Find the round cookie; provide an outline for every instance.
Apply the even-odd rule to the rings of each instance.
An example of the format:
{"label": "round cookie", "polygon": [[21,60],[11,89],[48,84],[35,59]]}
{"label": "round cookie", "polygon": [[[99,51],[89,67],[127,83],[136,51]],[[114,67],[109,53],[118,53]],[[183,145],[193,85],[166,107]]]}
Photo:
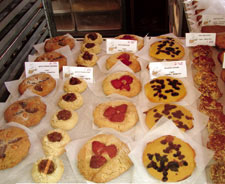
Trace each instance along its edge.
{"label": "round cookie", "polygon": [[168,135],[167,136],[163,136],[156,139],[148,143],[147,144],[144,150],[142,160],[143,158],[143,163],[149,174],[159,180],[166,182],[176,182],[181,181],[191,176],[196,166],[195,159],[195,152],[193,148],[189,144],[174,136]]}
{"label": "round cookie", "polygon": [[45,96],[52,92],[56,85],[56,82],[54,78],[50,75],[46,73],[39,73],[41,74],[36,74],[24,79],[19,85],[18,88],[20,94],[22,94],[28,89],[32,91],[34,93],[41,96]]}
{"label": "round cookie", "polygon": [[78,165],[77,166],[80,172],[84,177],[86,179],[93,182],[100,183],[104,183],[116,178],[128,170],[132,165],[132,163],[128,156],[130,151],[127,145],[113,135],[105,134],[101,134],[94,137],[85,143],[80,150],[77,157],[78,161]]}
{"label": "round cookie", "polygon": [[10,127],[3,129],[0,130],[0,170],[1,170],[14,167],[15,166],[21,162],[27,155],[29,151],[30,146],[30,142],[27,134],[23,129],[16,127],[11,127],[10,125]]}
{"label": "round cookie", "polygon": [[70,110],[75,110],[80,108],[83,104],[83,98],[80,93],[74,92],[68,92],[70,93],[66,93],[62,95],[58,103],[59,107],[63,109]]}
{"label": "round cookie", "polygon": [[158,121],[162,116],[166,116],[165,117],[172,120],[178,128],[179,128],[183,131],[185,131],[189,130],[193,128],[193,121],[194,119],[192,113],[184,107],[180,105],[165,103],[167,104],[161,104],[154,107],[145,112],[146,114],[145,122],[149,129],[151,129]]}
{"label": "round cookie", "polygon": [[138,78],[134,77],[136,76],[129,72],[117,72],[107,76],[103,81],[102,85],[104,94],[107,95],[114,94],[114,93],[129,97],[133,97],[137,95],[138,95],[142,88],[141,83]]}
{"label": "round cookie", "polygon": [[51,120],[51,126],[54,128],[59,128],[67,131],[68,130],[72,130],[70,129],[74,128],[78,121],[78,116],[77,112],[71,110],[67,110],[63,109],[64,110],[60,110],[56,112],[53,116]]}
{"label": "round cookie", "polygon": [[98,58],[96,54],[92,52],[86,51],[81,53],[80,53],[78,57],[76,62],[78,66],[89,67],[90,67],[94,66],[97,62]]}
{"label": "round cookie", "polygon": [[91,52],[97,54],[99,54],[101,52],[101,48],[99,44],[95,43],[91,43],[87,42],[88,43],[83,43],[81,47],[81,52],[85,52],[86,51]]}
{"label": "round cookie", "polygon": [[64,170],[64,165],[62,161],[57,157],[43,157],[34,163],[32,170],[32,178],[34,182],[39,183],[57,183],[61,178],[63,174]]}
{"label": "round cookie", "polygon": [[112,67],[119,61],[120,61],[124,64],[129,67],[134,71],[132,72],[139,72],[141,69],[141,67],[138,60],[137,59],[137,55],[136,57],[133,53],[125,52],[118,52],[120,53],[116,53],[110,56],[106,61],[106,69],[108,70]]}
{"label": "round cookie", "polygon": [[104,127],[112,128],[118,131],[123,132],[124,132],[132,128],[138,121],[139,120],[138,115],[136,108],[132,102],[122,100],[118,100],[116,101],[112,101],[103,103],[98,105],[93,112],[94,122],[97,126],[101,128]]}
{"label": "round cookie", "polygon": [[153,79],[144,86],[145,92],[145,94],[150,101],[153,102],[159,103],[160,102],[164,102],[166,103],[171,102],[175,102],[179,101],[186,96],[186,89],[183,83],[178,79],[171,77],[167,76],[164,76]]}
{"label": "round cookie", "polygon": [[136,40],[137,42],[137,49],[139,50],[143,48],[144,46],[144,41],[143,37],[138,36],[133,34],[124,34],[120,35],[114,38],[116,39],[131,40]]}
{"label": "round cookie", "polygon": [[48,134],[44,136],[42,140],[42,147],[46,156],[52,156],[56,157],[62,155],[65,151],[65,147],[70,141],[70,137],[67,133],[67,132],[61,129],[53,129],[55,130],[51,130],[47,133]]}
{"label": "round cookie", "polygon": [[77,92],[81,93],[86,90],[87,86],[87,84],[85,80],[80,78],[72,77],[71,78],[65,81],[64,86],[64,91],[67,92]]}
{"label": "round cookie", "polygon": [[100,33],[94,32],[90,32],[92,33],[85,34],[84,39],[84,43],[94,43],[101,44],[103,41],[102,35]]}
{"label": "round cookie", "polygon": [[40,99],[40,97],[34,96],[36,97],[31,97],[21,100],[17,101],[12,104],[5,110],[4,115],[6,122],[16,122],[23,125],[27,127],[30,127],[38,124],[45,115],[46,113],[46,106]]}

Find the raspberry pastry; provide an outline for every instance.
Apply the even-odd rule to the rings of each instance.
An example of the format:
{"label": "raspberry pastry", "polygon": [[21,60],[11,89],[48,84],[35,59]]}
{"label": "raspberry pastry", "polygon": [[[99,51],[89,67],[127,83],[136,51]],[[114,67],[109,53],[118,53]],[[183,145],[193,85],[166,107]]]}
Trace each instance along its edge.
{"label": "raspberry pastry", "polygon": [[116,39],[131,40],[136,40],[137,42],[137,48],[138,50],[142,49],[144,45],[144,41],[143,37],[138,36],[133,34],[124,34],[120,35],[114,38],[116,38]]}
{"label": "raspberry pastry", "polygon": [[87,33],[84,37],[84,43],[92,43],[101,44],[103,41],[102,35],[100,33],[94,32],[90,32],[92,33]]}
{"label": "raspberry pastry", "polygon": [[70,110],[76,110],[80,108],[83,104],[83,98],[80,93],[76,92],[67,92],[69,93],[64,93],[61,97],[58,103],[59,107],[63,109]]}
{"label": "raspberry pastry", "polygon": [[99,54],[101,52],[101,48],[99,44],[95,43],[91,43],[87,42],[88,43],[83,43],[81,47],[81,52],[85,52],[86,51],[91,52],[97,54]]}
{"label": "raspberry pastry", "polygon": [[78,66],[89,67],[90,67],[94,66],[97,62],[98,58],[96,54],[92,52],[86,51],[80,54],[79,55],[76,62]]}

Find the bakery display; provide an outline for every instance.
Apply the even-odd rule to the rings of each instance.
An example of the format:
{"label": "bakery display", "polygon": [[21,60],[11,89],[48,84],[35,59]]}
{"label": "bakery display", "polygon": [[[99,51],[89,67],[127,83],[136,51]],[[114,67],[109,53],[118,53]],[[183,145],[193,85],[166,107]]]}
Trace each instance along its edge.
{"label": "bakery display", "polygon": [[86,51],[81,53],[80,53],[76,61],[76,64],[79,66],[87,67],[91,67],[95,65],[96,65],[98,58],[96,54],[92,52]]}
{"label": "bakery display", "polygon": [[115,37],[115,39],[132,40],[136,40],[137,42],[137,49],[140,50],[144,47],[144,41],[143,37],[137,36],[139,35],[129,34],[122,34]]}
{"label": "bakery display", "polygon": [[84,39],[84,43],[92,43],[101,44],[103,41],[102,35],[100,33],[96,32],[93,32],[85,34]]}
{"label": "bakery display", "polygon": [[63,94],[58,102],[58,106],[63,109],[70,110],[76,110],[80,108],[83,104],[83,98],[80,93],[76,92],[68,92]]}
{"label": "bakery display", "polygon": [[67,92],[76,92],[81,93],[85,91],[87,87],[87,82],[83,79],[75,77],[73,77],[69,78],[69,79],[65,81],[64,86],[64,91]]}
{"label": "bakery display", "polygon": [[85,52],[86,51],[93,53],[98,54],[101,52],[101,48],[99,44],[97,43],[84,42],[81,47],[81,52]]}
{"label": "bakery display", "polygon": [[80,172],[84,178],[90,181],[98,183],[103,183],[108,182],[118,177],[129,169],[133,165],[128,155],[130,151],[127,145],[119,139],[113,135],[107,134],[100,134],[95,136],[89,140],[83,145],[78,154],[77,161],[77,166]]}

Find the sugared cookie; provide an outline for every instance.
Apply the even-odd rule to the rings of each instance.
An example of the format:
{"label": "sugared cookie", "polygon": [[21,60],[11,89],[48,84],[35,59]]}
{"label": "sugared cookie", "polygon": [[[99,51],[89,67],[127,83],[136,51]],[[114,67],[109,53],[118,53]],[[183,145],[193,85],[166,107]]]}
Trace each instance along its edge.
{"label": "sugared cookie", "polygon": [[141,67],[138,60],[137,59],[137,55],[136,57],[133,53],[127,52],[120,52],[116,53],[110,56],[106,61],[106,69],[108,70],[112,67],[119,61],[120,61],[124,64],[131,68],[133,71],[134,72],[139,72],[141,69]]}
{"label": "sugared cookie", "polygon": [[154,141],[147,143],[143,153],[143,162],[145,167],[150,175],[161,181],[166,182],[176,182],[181,181],[191,176],[196,166],[195,159],[195,152],[191,146],[187,143],[180,139],[174,136],[168,135],[167,136],[163,136],[154,140]]}
{"label": "sugared cookie", "polygon": [[212,55],[212,51],[210,46],[204,45],[200,45],[190,48],[192,49],[192,53],[194,57],[204,56],[209,57],[213,56]]}
{"label": "sugared cookie", "polygon": [[86,90],[87,86],[87,85],[86,81],[80,78],[72,77],[71,78],[65,81],[64,86],[64,91],[69,92],[77,92],[81,93]]}
{"label": "sugared cookie", "polygon": [[22,94],[28,89],[32,91],[34,93],[41,96],[45,96],[49,94],[55,88],[56,84],[56,82],[54,78],[50,75],[46,73],[39,73],[41,74],[36,74],[24,79],[19,85],[18,88],[20,94]]}
{"label": "sugared cookie", "polygon": [[179,101],[186,96],[186,89],[183,83],[178,79],[171,77],[167,76],[163,76],[154,79],[149,82],[144,86],[145,92],[145,94],[150,101],[158,103],[159,102],[164,102],[166,103],[171,102],[175,102]]}
{"label": "sugared cookie", "polygon": [[133,97],[137,95],[138,95],[141,90],[141,83],[138,78],[135,77],[132,73],[128,72],[115,72],[117,73],[110,74],[105,78],[102,84],[103,90],[106,96],[107,95],[114,94],[114,93],[129,97]]}
{"label": "sugared cookie", "polygon": [[80,108],[83,104],[83,98],[80,93],[76,92],[68,92],[70,93],[66,93],[62,95],[58,103],[59,107],[63,109],[70,110],[75,110]]}
{"label": "sugared cookie", "polygon": [[225,183],[225,174],[224,176],[225,170],[225,162],[218,162],[216,163],[215,163],[211,165],[210,166],[210,177],[213,183],[216,184],[221,184]]}
{"label": "sugared cookie", "polygon": [[36,97],[31,97],[21,100],[17,101],[12,104],[5,110],[4,115],[6,122],[16,122],[23,125],[28,127],[33,126],[39,123],[46,113],[46,106],[40,99],[40,97],[34,96]]}
{"label": "sugared cookie", "polygon": [[104,183],[116,178],[128,170],[132,165],[132,163],[128,156],[130,151],[127,145],[113,135],[105,134],[100,134],[87,141],[80,150],[78,154],[78,164],[77,166],[80,172],[84,177],[86,179],[93,182],[100,183]]}
{"label": "sugared cookie", "polygon": [[80,66],[86,67],[90,67],[94,66],[97,62],[98,58],[96,54],[92,52],[86,51],[81,53],[80,53],[76,61],[77,65]]}
{"label": "sugared cookie", "polygon": [[142,49],[144,45],[144,41],[143,37],[138,36],[133,34],[124,34],[120,35],[114,38],[116,38],[116,39],[131,40],[136,40],[137,42],[137,48],[138,50]]}
{"label": "sugared cookie", "polygon": [[58,182],[61,178],[63,174],[64,170],[64,166],[63,161],[56,157],[43,157],[34,163],[32,170],[32,178],[34,182],[41,183],[54,183]]}
{"label": "sugared cookie", "polygon": [[87,43],[94,43],[101,44],[103,41],[102,35],[100,33],[94,32],[93,32],[86,34],[84,37],[84,42]]}
{"label": "sugared cookie", "polygon": [[83,52],[87,51],[92,53],[99,54],[101,52],[101,48],[99,44],[97,43],[91,43],[87,42],[89,43],[83,43],[81,47],[81,52]]}
{"label": "sugared cookie", "polygon": [[122,100],[118,100],[116,101],[112,101],[103,103],[98,105],[93,112],[94,122],[97,126],[101,128],[103,127],[107,127],[115,129],[121,132],[127,131],[128,130],[132,128],[137,122],[139,120],[138,115],[136,108],[132,102]]}
{"label": "sugared cookie", "polygon": [[201,71],[212,71],[215,66],[215,62],[214,62],[213,58],[204,56],[200,56],[195,58],[194,58],[192,62],[194,67],[195,67],[196,70]]}
{"label": "sugared cookie", "polygon": [[23,129],[16,127],[7,127],[9,128],[1,129],[0,132],[0,170],[11,168],[20,163],[27,155],[29,151],[30,146],[30,142],[27,134]]}
{"label": "sugared cookie", "polygon": [[158,121],[162,116],[164,116],[173,121],[177,127],[184,131],[185,131],[189,130],[193,128],[193,118],[194,120],[192,113],[184,107],[180,105],[172,104],[168,104],[168,103],[166,104],[161,104],[154,107],[150,109],[146,112],[146,117],[145,121],[147,126],[151,129]]}

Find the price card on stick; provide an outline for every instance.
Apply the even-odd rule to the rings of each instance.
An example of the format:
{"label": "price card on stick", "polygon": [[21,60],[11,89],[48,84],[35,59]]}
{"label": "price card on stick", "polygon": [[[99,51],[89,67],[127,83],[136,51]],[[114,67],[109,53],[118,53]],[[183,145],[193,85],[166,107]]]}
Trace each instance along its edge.
{"label": "price card on stick", "polygon": [[186,33],[186,46],[190,46],[189,47],[193,46],[202,45],[215,46],[216,37],[216,33]]}

